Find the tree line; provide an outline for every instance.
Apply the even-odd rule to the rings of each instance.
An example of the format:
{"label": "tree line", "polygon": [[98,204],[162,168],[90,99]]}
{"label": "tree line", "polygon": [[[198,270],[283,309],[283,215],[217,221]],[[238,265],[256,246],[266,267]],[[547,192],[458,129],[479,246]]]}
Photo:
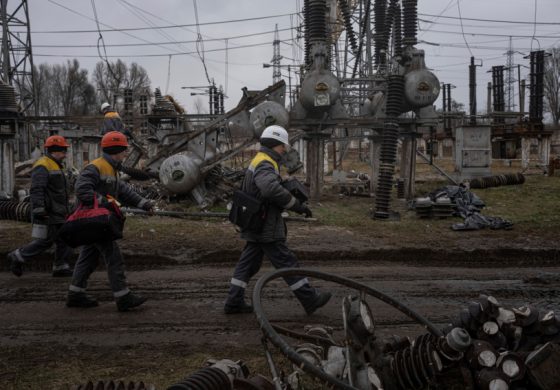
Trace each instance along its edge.
{"label": "tree line", "polygon": [[35,104],[38,116],[75,116],[98,114],[101,102],[115,103],[115,99],[123,96],[124,91],[128,89],[132,91],[133,101],[138,101],[138,97],[142,95],[151,96],[151,83],[146,70],[136,63],[128,65],[120,60],[112,63],[101,61],[97,63],[90,78],[87,69],[81,68],[78,59],[73,59],[64,64],[52,64],[44,63],[34,67],[34,72],[36,95]]}

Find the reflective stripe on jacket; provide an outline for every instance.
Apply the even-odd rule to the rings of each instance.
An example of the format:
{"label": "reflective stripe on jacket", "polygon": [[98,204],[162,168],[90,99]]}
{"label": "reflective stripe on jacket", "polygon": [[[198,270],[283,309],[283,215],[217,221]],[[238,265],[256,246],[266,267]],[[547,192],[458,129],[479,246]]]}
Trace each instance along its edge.
{"label": "reflective stripe on jacket", "polygon": [[279,171],[279,163],[281,159],[280,155],[271,149],[262,146],[260,150],[251,162],[246,172],[242,187],[244,192],[265,202],[266,208],[266,218],[262,232],[258,233],[242,232],[241,237],[249,241],[260,242],[265,242],[284,241],[286,238],[286,227],[281,214],[284,209],[289,209],[295,204],[296,200],[281,184],[282,180]]}
{"label": "reflective stripe on jacket", "polygon": [[118,170],[119,164],[114,162],[109,156],[105,155],[93,161],[83,169],[78,178],[75,186],[77,199],[85,205],[92,205],[94,193],[98,194],[102,198],[101,201],[105,201],[108,195],[116,199],[121,203],[137,207],[141,207],[148,201],[139,195],[125,182],[118,179]]}

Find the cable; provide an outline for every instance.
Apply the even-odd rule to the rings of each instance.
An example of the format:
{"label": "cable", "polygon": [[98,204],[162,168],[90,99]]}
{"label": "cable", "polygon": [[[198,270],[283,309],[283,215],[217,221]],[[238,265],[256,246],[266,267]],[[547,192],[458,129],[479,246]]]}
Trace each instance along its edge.
{"label": "cable", "polygon": [[205,53],[203,40],[200,31],[200,25],[199,20],[196,0],[193,0],[193,2],[195,17],[197,33],[197,39],[196,48],[198,55],[202,62],[207,80],[210,86],[215,84],[210,79],[207,68],[204,57]]}
{"label": "cable", "polygon": [[[556,26],[560,25],[560,22],[536,22],[536,16],[534,22],[521,21],[505,20],[490,19],[468,18],[463,18],[463,20],[471,21],[486,22],[498,23],[519,24],[525,24],[532,25],[536,24],[543,25],[552,25]],[[439,15],[436,17],[447,19],[453,19],[457,20],[461,18],[457,17],[451,16],[443,16]],[[420,13],[417,15],[422,16],[431,17],[435,17],[435,15]]]}
{"label": "cable", "polygon": [[531,39],[531,51],[533,51],[533,41],[536,40],[539,46],[539,50],[540,48],[540,44],[539,40],[535,38],[537,25],[536,26],[537,10],[537,0],[534,0],[534,22],[533,35]]}
{"label": "cable", "polygon": [[[169,45],[179,43],[183,44],[186,43],[196,43],[198,40],[189,40],[185,41],[164,42],[142,43],[130,43],[110,44],[104,45],[107,47],[127,47],[148,46],[152,46]],[[254,33],[252,33],[234,36],[226,37],[205,39],[206,42],[217,41],[221,41],[251,37],[270,34],[276,32],[273,30]],[[33,45],[34,48],[38,47],[45,48],[88,48],[97,47],[97,45]],[[277,30],[280,32],[291,30],[293,28],[286,28]]]}
{"label": "cable", "polygon": [[[92,21],[97,21],[94,19],[90,18],[90,17],[72,9],[61,4],[56,2],[55,0],[47,0],[50,2],[70,12],[75,14]],[[138,37],[134,35],[124,31],[118,31],[128,36],[141,41],[144,42],[148,43],[153,44],[153,43],[147,40]],[[111,26],[101,22],[98,23],[106,27],[110,27],[113,31],[117,31],[119,30]],[[92,31],[88,32],[93,32],[100,33],[105,30],[96,30]],[[106,56],[109,57],[117,57],[115,56]],[[157,46],[161,46],[162,45],[155,45]],[[91,57],[93,56],[89,56],[87,57]]]}
{"label": "cable", "polygon": [[[102,29],[101,32],[115,32],[136,31],[145,30],[164,29],[190,27],[196,27],[197,23],[191,24],[170,25],[164,26],[144,27],[122,28],[115,28],[108,25],[109,29]],[[286,14],[281,14],[248,18],[240,19],[234,19],[211,22],[200,23],[199,26],[212,25],[243,22],[283,17],[292,15],[296,15],[293,13]],[[32,31],[33,34],[56,34],[69,33],[73,34],[80,33],[93,33],[99,32],[96,30],[52,30],[48,31]],[[78,12],[70,9],[52,0],[47,0],[50,2],[78,14]]]}
{"label": "cable", "polygon": [[[166,57],[170,55],[174,56],[185,55],[196,57],[197,52],[195,51],[193,52],[179,52],[175,53],[153,54],[122,55],[108,55],[107,58],[128,58],[151,57]],[[97,55],[68,55],[50,54],[46,54],[34,53],[34,56],[47,57],[77,58],[86,58],[97,57]],[[270,45],[272,44],[272,41],[265,42],[245,45],[233,47],[229,47],[227,50],[231,50],[242,49],[261,46]],[[220,48],[214,49],[206,50],[206,52],[218,52],[223,51],[227,48]],[[285,41],[281,41],[281,43],[288,43]]]}
{"label": "cable", "polygon": [[[438,15],[430,15],[428,16],[434,17],[433,21],[435,21],[439,18],[440,18],[443,13],[444,13],[451,7],[454,0],[450,0],[449,2],[444,8]],[[430,28],[429,28],[425,30],[425,32],[420,36],[423,36],[426,32],[430,30]]]}
{"label": "cable", "polygon": [[471,55],[471,57],[475,57],[474,56],[469,46],[467,39],[466,40],[463,24],[463,20],[462,18],[460,4],[461,0],[457,0],[457,6],[459,14],[461,29],[463,38],[466,45]]}
{"label": "cable", "polygon": [[[529,35],[504,34],[481,33],[475,33],[471,32],[467,35],[476,36],[480,36],[501,37],[505,37],[510,38],[508,37],[525,38],[533,38],[533,36]],[[430,30],[430,32],[445,34],[463,35],[461,32],[447,31],[439,30]],[[545,35],[543,36],[535,36],[536,38],[547,39],[555,39],[560,37],[560,35]],[[427,31],[426,29],[421,31]]]}

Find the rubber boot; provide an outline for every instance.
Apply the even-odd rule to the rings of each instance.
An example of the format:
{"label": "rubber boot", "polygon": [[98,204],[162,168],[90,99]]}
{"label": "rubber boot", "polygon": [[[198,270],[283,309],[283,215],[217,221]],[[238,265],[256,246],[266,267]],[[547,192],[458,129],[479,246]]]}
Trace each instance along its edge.
{"label": "rubber boot", "polygon": [[94,298],[82,292],[76,292],[70,291],[67,296],[66,305],[68,307],[74,307],[87,308],[94,307],[98,306],[98,301]]}
{"label": "rubber boot", "polygon": [[10,252],[9,254],[8,252],[7,258],[10,264],[9,265],[10,270],[15,276],[20,277],[22,276],[23,272],[23,265],[24,263],[20,261],[17,257],[14,252]]}
{"label": "rubber boot", "polygon": [[224,307],[224,313],[227,314],[235,314],[248,313],[252,313],[253,311],[253,306],[250,305],[243,301],[240,305],[236,305],[234,306],[226,304]]}
{"label": "rubber boot", "polygon": [[333,295],[329,292],[322,292],[317,295],[317,296],[314,301],[310,306],[306,307],[305,308],[306,313],[309,315],[313,314],[315,311],[327,304],[330,299]]}
{"label": "rubber boot", "polygon": [[124,312],[130,310],[143,304],[148,299],[141,296],[134,294],[130,292],[129,293],[117,299],[116,303],[118,311]]}

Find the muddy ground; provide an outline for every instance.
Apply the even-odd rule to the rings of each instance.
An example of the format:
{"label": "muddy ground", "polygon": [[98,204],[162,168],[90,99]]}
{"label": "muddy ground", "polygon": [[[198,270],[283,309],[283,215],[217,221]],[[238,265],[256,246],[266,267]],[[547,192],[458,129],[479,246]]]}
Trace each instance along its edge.
{"label": "muddy ground", "polygon": [[[2,261],[0,279],[0,389],[69,389],[71,385],[93,380],[122,379],[154,383],[158,389],[164,389],[200,367],[207,358],[243,359],[254,372],[269,376],[260,344],[261,332],[253,314],[228,316],[221,312],[231,273],[243,244],[231,226],[223,220],[188,220],[131,218],[121,244],[126,260],[130,285],[133,290],[148,297],[149,301],[138,312],[117,313],[103,268],[93,274],[89,291],[100,300],[100,307],[86,310],[65,308],[64,302],[69,280],[52,278],[48,272],[50,261],[48,253],[29,264],[22,279],[11,275]],[[347,277],[372,286],[404,302],[436,324],[443,326],[469,302],[482,293],[493,295],[506,305],[520,305],[529,302],[537,306],[560,310],[560,268],[557,233],[522,229],[507,231],[451,232],[448,221],[422,222],[421,234],[403,234],[395,222],[374,230],[321,224],[291,223],[289,244],[300,257],[302,266]],[[306,316],[283,283],[275,280],[265,291],[264,303],[271,322],[300,332],[305,324],[324,324],[334,327],[335,335],[341,331],[341,299],[352,291],[325,281],[311,280],[314,286],[334,292],[334,298],[327,306],[311,316]],[[388,306],[370,299],[379,334],[418,335],[423,329]],[[29,239],[29,225],[0,220],[0,257]],[[272,268],[266,263],[259,276]],[[258,277],[251,282],[251,291]]]}

